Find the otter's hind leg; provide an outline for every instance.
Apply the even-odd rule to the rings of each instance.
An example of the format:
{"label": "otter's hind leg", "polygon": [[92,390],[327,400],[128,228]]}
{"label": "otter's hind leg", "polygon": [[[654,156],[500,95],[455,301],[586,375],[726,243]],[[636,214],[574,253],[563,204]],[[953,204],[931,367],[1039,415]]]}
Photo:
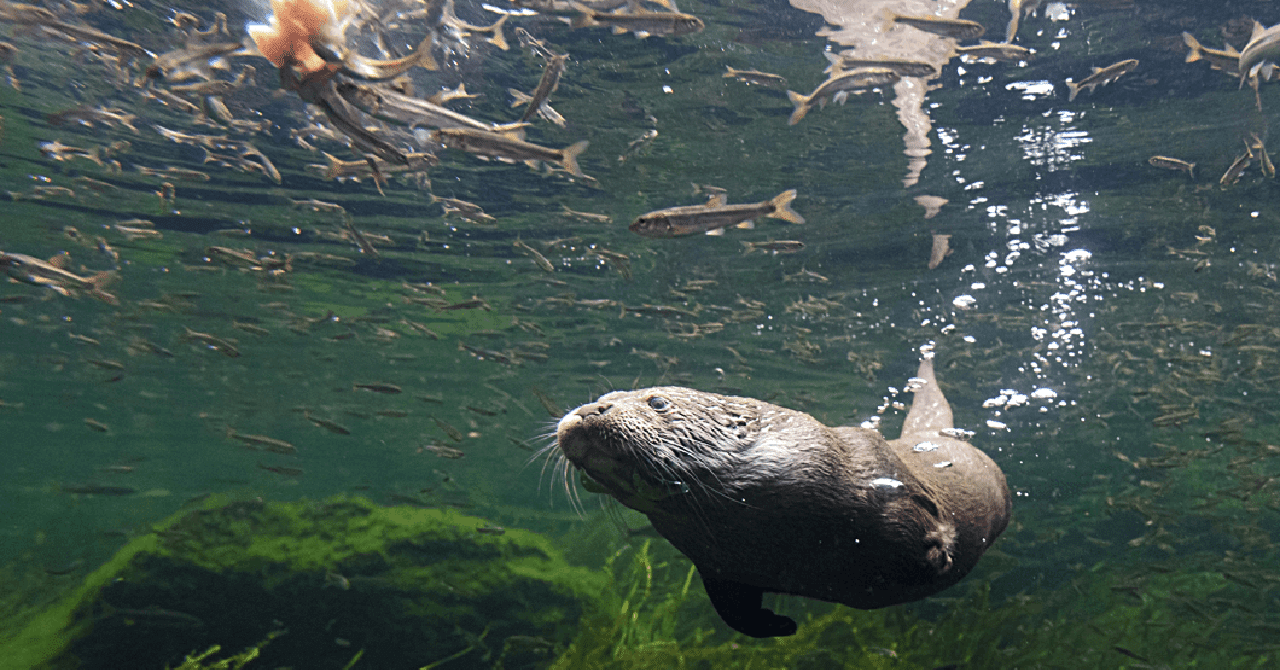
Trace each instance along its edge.
{"label": "otter's hind leg", "polygon": [[775,613],[762,607],[763,589],[728,580],[714,579],[703,576],[704,587],[716,611],[729,626],[741,633],[756,638],[776,637],[793,635],[797,630],[797,623],[792,619]]}

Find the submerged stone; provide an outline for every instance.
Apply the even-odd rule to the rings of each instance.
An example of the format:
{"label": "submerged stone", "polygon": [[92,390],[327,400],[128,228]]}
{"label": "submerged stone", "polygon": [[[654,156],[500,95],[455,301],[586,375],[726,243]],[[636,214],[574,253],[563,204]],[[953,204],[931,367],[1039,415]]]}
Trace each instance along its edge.
{"label": "submerged stone", "polygon": [[180,513],[158,525],[154,533],[129,543],[112,561],[89,577],[82,589],[10,641],[47,652],[34,665],[55,668],[161,668],[181,665],[186,654],[216,645],[231,651],[252,647],[277,632],[254,663],[262,667],[343,668],[360,652],[358,667],[419,668],[454,656],[450,668],[481,667],[528,668],[545,666],[570,643],[582,618],[606,589],[603,575],[569,565],[545,537],[516,528],[497,535],[478,531],[491,522],[445,510],[379,506],[360,498],[341,497],[319,502],[278,503],[207,501],[201,509]]}

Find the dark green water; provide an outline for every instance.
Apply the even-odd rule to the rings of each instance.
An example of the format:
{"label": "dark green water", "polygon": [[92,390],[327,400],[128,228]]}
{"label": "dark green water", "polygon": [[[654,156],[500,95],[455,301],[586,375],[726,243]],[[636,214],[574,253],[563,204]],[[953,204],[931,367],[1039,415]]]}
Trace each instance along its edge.
{"label": "dark green water", "polygon": [[[593,183],[445,150],[426,187],[393,177],[382,195],[371,181],[327,181],[306,166],[325,161],[290,138],[308,123],[306,103],[277,87],[275,67],[254,56],[258,84],[226,96],[235,116],[272,121],[260,134],[206,125],[114,82],[112,68],[69,43],[6,25],[18,89],[0,85],[0,194],[0,250],[45,258],[67,250],[76,271],[116,270],[118,305],[16,283],[0,285],[0,564],[6,564],[3,605],[15,612],[54,599],[148,526],[207,492],[278,502],[355,492],[378,503],[460,507],[501,525],[546,533],[575,559],[595,567],[631,540],[588,499],[581,517],[534,453],[554,423],[534,387],[563,411],[612,389],[671,383],[768,399],[838,425],[877,420],[894,437],[905,413],[890,406],[929,344],[957,421],[1002,468],[1015,495],[1013,523],[975,572],[945,597],[989,585],[991,602],[981,612],[942,597],[889,614],[902,631],[921,621],[976,619],[1007,606],[1029,614],[969,633],[1012,660],[1000,667],[1268,667],[1276,657],[1278,563],[1280,286],[1277,282],[1277,183],[1254,165],[1230,188],[1218,183],[1251,132],[1265,140],[1280,97],[1264,83],[1258,112],[1251,89],[1202,62],[1184,63],[1183,30],[1213,49],[1248,39],[1240,17],[1280,23],[1271,2],[1048,4],[1023,21],[1016,42],[1037,52],[1027,65],[949,62],[910,117],[928,148],[908,157],[893,89],[813,110],[795,126],[785,92],[721,77],[726,65],[781,74],[801,93],[823,81],[824,18],[781,3],[681,3],[708,26],[699,35],[644,39],[519,15],[507,23],[524,27],[572,60],[551,103],[568,121],[564,129],[540,121],[528,139],[557,148],[589,139],[580,164]],[[627,231],[627,223],[648,210],[703,202],[705,187],[727,188],[731,203],[757,202],[794,187],[803,227],[763,218],[754,229],[652,241]],[[480,43],[440,73],[415,72],[418,92],[461,83],[482,97],[452,107],[493,123],[515,120],[506,88],[534,89],[542,61]],[[162,52],[183,43],[166,5],[144,2],[67,17]],[[281,170],[282,182],[202,162],[201,150],[165,140],[153,126],[251,141]],[[328,253],[348,261],[300,261],[277,277],[210,259],[213,244],[269,255]],[[118,173],[82,159],[51,161],[37,146],[50,141],[87,148],[129,141]],[[83,105],[121,107],[137,127],[50,125],[47,114]],[[342,217],[289,205],[311,197],[343,206],[359,230],[382,237],[376,258],[341,239]],[[1068,102],[1065,82],[1129,57],[1141,61],[1135,71]],[[1010,13],[1004,4],[978,0],[961,11],[999,41]],[[176,200],[163,204],[154,193],[163,180],[137,168],[204,170],[209,181],[176,181]],[[430,195],[472,201],[495,219],[481,224],[444,216]],[[694,628],[716,628],[703,601],[664,649],[698,649]],[[292,442],[296,456],[246,450],[226,429]],[[885,667],[937,667],[965,660],[930,651],[913,658],[879,657]],[[796,254],[744,253],[743,241],[802,240]],[[237,359],[186,339],[184,328],[235,341]],[[148,218],[163,237],[129,240],[112,225]],[[440,297],[454,305],[476,296],[488,309],[437,310],[405,299]],[[1147,165],[1157,153],[1196,163],[1194,177]],[[234,35],[267,10],[226,5]],[[77,484],[131,487],[124,497],[69,493]],[[933,235],[950,235],[952,254],[928,269]],[[801,617],[828,607],[780,598],[778,608]],[[533,245],[555,265],[548,274],[512,243]],[[948,200],[932,219],[914,199],[925,194]],[[462,18],[487,25],[496,15],[460,4]],[[353,159],[341,142],[319,138],[315,149]],[[68,186],[77,195],[34,198],[38,186]],[[393,396],[353,388],[373,381],[403,388]],[[609,223],[568,218],[562,208],[611,216]],[[336,435],[309,421],[302,410],[350,430]],[[677,589],[688,567],[674,553],[668,563]],[[119,253],[118,263],[93,248],[100,235]],[[627,255],[629,268],[594,254],[600,248]],[[439,445],[463,451],[453,460],[421,447]],[[634,150],[627,145],[656,128],[658,137]],[[136,337],[160,346],[170,357],[137,347]],[[687,313],[628,309],[661,304]],[[213,7],[187,7],[207,21]],[[110,184],[98,194],[82,177]]]}

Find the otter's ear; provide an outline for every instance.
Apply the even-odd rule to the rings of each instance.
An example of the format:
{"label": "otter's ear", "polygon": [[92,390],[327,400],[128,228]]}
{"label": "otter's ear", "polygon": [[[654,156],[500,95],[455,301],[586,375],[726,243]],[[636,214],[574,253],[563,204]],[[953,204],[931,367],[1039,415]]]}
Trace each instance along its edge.
{"label": "otter's ear", "polygon": [[777,637],[794,635],[797,630],[797,623],[792,619],[775,613],[762,607],[763,589],[728,580],[708,578],[704,574],[703,579],[704,587],[716,611],[729,626],[742,634],[757,638]]}

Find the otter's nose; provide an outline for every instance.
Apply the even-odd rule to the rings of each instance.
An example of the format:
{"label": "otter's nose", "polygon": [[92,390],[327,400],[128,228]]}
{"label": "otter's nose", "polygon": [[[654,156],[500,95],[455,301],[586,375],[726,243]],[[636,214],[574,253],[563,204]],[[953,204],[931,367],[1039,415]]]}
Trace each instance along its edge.
{"label": "otter's nose", "polygon": [[612,403],[605,403],[597,402],[584,405],[578,408],[574,413],[584,418],[602,415],[609,411],[613,407]]}

